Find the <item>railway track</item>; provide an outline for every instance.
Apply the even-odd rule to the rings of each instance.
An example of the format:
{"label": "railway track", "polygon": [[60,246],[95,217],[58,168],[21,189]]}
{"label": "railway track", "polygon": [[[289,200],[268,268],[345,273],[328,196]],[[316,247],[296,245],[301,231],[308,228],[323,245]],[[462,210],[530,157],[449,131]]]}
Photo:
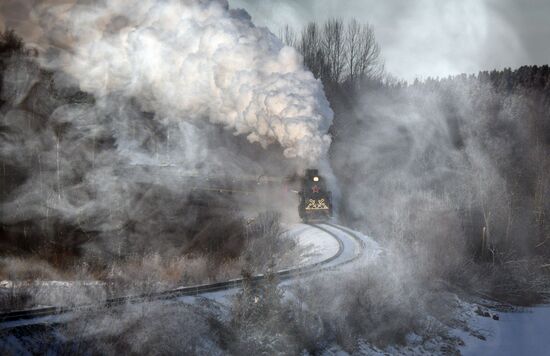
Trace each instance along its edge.
{"label": "railway track", "polygon": [[[227,281],[193,286],[182,287],[156,293],[121,297],[109,299],[102,303],[98,303],[67,307],[48,307],[26,310],[14,311],[0,314],[0,330],[51,322],[58,316],[72,312],[87,311],[100,307],[111,307],[131,303],[140,303],[161,300],[166,300],[186,296],[195,296],[225,290],[229,290],[241,287],[243,281],[242,277]],[[303,266],[280,270],[274,274],[282,281],[310,275],[337,268],[355,261],[361,256],[365,247],[365,242],[351,230],[334,224],[325,223],[321,224],[307,224],[325,233],[337,240],[339,247],[337,253],[328,258],[318,262]],[[252,283],[260,283],[266,278],[264,274],[259,274],[252,277]],[[356,245],[354,251],[349,251],[352,245]]]}

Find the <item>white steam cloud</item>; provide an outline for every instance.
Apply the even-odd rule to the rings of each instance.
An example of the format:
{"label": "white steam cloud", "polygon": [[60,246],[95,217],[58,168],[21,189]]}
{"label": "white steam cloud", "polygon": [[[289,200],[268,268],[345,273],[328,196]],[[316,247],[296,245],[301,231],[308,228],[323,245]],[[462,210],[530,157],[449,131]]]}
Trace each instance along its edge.
{"label": "white steam cloud", "polygon": [[[268,29],[255,27],[244,11],[231,10],[225,1],[146,0],[102,1],[48,0],[28,7],[23,34],[33,33],[24,41],[40,48],[40,66],[35,59],[19,54],[3,59],[0,94],[0,222],[15,238],[21,236],[37,240],[76,241],[86,254],[173,250],[194,233],[193,226],[202,220],[203,200],[249,207],[254,204],[244,197],[228,197],[194,189],[240,182],[218,178],[227,176],[237,180],[243,176],[292,174],[305,166],[327,164],[323,157],[330,144],[329,128],[333,115],[320,82],[303,66],[301,57],[294,49],[284,46]],[[265,150],[247,142],[244,135],[251,141],[270,148]],[[0,6],[7,15],[10,4]],[[203,182],[212,176],[213,182]]]}
{"label": "white steam cloud", "polygon": [[61,49],[46,62],[50,68],[62,69],[78,79],[81,89],[95,94],[99,98],[111,93],[136,98],[143,107],[158,114],[154,117],[164,123],[177,123],[183,121],[208,120],[213,123],[223,125],[235,134],[245,134],[250,142],[259,142],[264,148],[276,142],[283,148],[285,157],[305,159],[309,163],[314,163],[325,154],[330,144],[330,138],[327,134],[333,114],[323,92],[322,84],[303,66],[301,56],[292,48],[284,46],[268,29],[254,27],[247,13],[241,10],[230,10],[225,1],[176,0],[124,0],[91,5],[75,4],[56,6],[47,2],[34,9],[34,17],[39,19],[44,37],[41,43],[51,49]]}

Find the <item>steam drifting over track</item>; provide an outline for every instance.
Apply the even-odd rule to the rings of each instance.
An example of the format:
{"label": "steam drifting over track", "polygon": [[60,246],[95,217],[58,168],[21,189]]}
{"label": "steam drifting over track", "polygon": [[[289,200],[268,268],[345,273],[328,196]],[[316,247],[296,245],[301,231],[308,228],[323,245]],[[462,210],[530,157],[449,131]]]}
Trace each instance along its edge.
{"label": "steam drifting over track", "polygon": [[[40,324],[63,322],[63,316],[70,317],[71,312],[91,310],[100,306],[107,306],[111,307],[128,303],[140,303],[161,300],[175,299],[180,297],[201,295],[207,297],[211,293],[225,291],[230,292],[241,287],[244,279],[238,278],[222,282],[200,285],[182,287],[162,292],[143,295],[130,296],[108,299],[102,304],[90,304],[72,307],[48,307],[36,309],[9,312],[0,314],[0,331]],[[370,248],[377,254],[380,250],[374,242],[361,234],[341,226],[328,223],[308,225],[297,230],[301,233],[310,229],[316,229],[319,237],[332,238],[338,242],[338,249],[336,253],[324,259],[306,265],[279,270],[275,275],[282,281],[303,277],[337,268],[350,263],[362,257],[365,251]],[[259,283],[265,279],[264,273],[252,276],[252,283]]]}

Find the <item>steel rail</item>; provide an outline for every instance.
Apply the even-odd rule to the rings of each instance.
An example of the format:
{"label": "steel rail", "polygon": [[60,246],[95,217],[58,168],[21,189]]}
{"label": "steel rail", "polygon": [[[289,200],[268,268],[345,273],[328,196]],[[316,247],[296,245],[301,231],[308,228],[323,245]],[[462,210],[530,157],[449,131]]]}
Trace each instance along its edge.
{"label": "steel rail", "polygon": [[[84,311],[90,310],[101,307],[109,307],[121,305],[128,303],[138,303],[162,300],[172,299],[185,296],[196,296],[202,294],[237,288],[243,284],[244,278],[237,278],[226,281],[192,286],[181,287],[160,292],[130,296],[117,297],[108,299],[102,303],[94,303],[75,306],[48,307],[33,309],[14,311],[0,314],[0,324],[8,322],[32,319],[36,318],[59,315],[71,312]],[[328,223],[323,223],[352,237],[359,244],[359,252],[349,259],[333,266],[324,266],[340,257],[344,251],[344,244],[339,236],[320,224],[307,224],[328,234],[334,238],[338,243],[338,249],[337,253],[326,259],[305,266],[301,266],[277,271],[273,274],[281,281],[303,276],[314,274],[322,271],[331,270],[354,261],[361,256],[365,245],[361,239],[350,230]],[[262,281],[266,278],[266,274],[258,274],[251,277],[251,283],[258,283]],[[29,326],[33,324],[25,324],[24,326]]]}

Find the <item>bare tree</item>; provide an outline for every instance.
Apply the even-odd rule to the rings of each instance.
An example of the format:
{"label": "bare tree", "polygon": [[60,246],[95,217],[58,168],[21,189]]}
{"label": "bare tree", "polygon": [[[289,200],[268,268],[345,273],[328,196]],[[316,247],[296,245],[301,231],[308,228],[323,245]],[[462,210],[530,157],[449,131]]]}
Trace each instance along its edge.
{"label": "bare tree", "polygon": [[361,26],[359,34],[359,50],[355,72],[360,80],[371,78],[379,78],[383,72],[383,66],[380,57],[380,47],[376,40],[374,31],[371,25],[367,24]]}
{"label": "bare tree", "polygon": [[324,56],[321,45],[322,41],[322,35],[317,24],[313,22],[311,22],[302,30],[299,42],[298,49],[302,54],[304,58],[304,63],[313,73],[318,78],[323,79],[323,74],[325,66]]}
{"label": "bare tree", "polygon": [[352,19],[348,24],[346,31],[346,49],[348,53],[347,60],[348,79],[353,82],[357,79],[358,75],[358,57],[360,53],[360,42],[361,26],[356,19]]}
{"label": "bare tree", "polygon": [[380,47],[376,40],[373,28],[368,24],[362,24],[353,18],[346,24],[340,19],[330,19],[320,26],[314,22],[310,22],[304,27],[299,35],[287,25],[280,33],[280,38],[286,44],[294,47],[304,56],[304,63],[316,77],[320,79],[327,85],[336,85],[344,83],[355,85],[368,80],[379,80],[383,77],[384,67],[380,55]]}
{"label": "bare tree", "polygon": [[325,79],[330,83],[340,83],[344,76],[344,72],[347,54],[345,41],[344,26],[342,19],[328,19],[323,26],[323,39],[322,44],[324,56],[327,62],[327,73],[325,73]]}

